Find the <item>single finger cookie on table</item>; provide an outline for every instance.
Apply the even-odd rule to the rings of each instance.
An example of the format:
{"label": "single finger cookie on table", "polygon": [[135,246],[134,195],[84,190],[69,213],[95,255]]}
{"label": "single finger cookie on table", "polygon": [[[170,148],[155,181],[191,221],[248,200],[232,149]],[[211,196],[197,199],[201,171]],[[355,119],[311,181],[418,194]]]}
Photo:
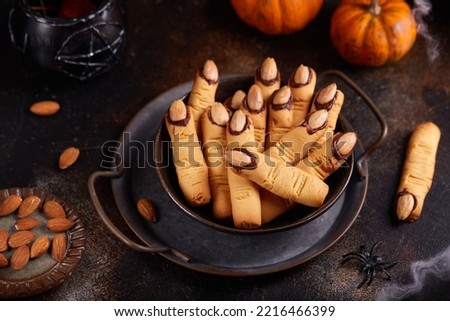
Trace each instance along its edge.
{"label": "single finger cookie on table", "polygon": [[397,192],[395,209],[398,220],[415,221],[420,217],[423,207],[425,199],[431,187],[435,170],[436,156],[441,134],[440,129],[433,122],[427,122],[417,126],[414,130],[408,142],[407,149],[400,181]]}

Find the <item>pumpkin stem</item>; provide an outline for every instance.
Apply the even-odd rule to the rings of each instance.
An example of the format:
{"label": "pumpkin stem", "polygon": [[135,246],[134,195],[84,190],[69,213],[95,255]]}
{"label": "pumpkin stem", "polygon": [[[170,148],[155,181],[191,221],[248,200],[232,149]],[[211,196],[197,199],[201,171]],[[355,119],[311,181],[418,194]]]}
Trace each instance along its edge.
{"label": "pumpkin stem", "polygon": [[381,11],[382,8],[381,7],[378,2],[378,0],[372,0],[371,3],[370,7],[369,7],[368,11],[375,15],[378,15]]}

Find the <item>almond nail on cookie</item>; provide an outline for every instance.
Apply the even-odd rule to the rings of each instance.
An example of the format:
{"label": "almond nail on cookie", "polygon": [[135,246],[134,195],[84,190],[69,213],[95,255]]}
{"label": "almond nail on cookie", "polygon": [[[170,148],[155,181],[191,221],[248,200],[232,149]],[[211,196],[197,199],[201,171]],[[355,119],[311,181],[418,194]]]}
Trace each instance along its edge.
{"label": "almond nail on cookie", "polygon": [[293,98],[291,90],[289,86],[284,86],[274,92],[268,102],[267,133],[265,144],[266,148],[269,148],[281,139],[281,137],[291,130],[293,126]]}
{"label": "almond nail on cookie", "polygon": [[244,99],[243,99],[241,104],[240,109],[243,113],[251,119],[254,129],[254,136],[256,141],[259,145],[258,147],[258,151],[263,151],[265,147],[266,124],[267,122],[267,109],[266,102],[263,97],[261,89],[256,85],[252,85]]}
{"label": "almond nail on cookie", "polygon": [[233,112],[239,109],[240,106],[242,102],[246,95],[246,93],[242,90],[238,89],[240,90],[235,91],[234,94],[226,99],[223,104],[229,111]]}
{"label": "almond nail on cookie", "polygon": [[208,177],[208,168],[205,162],[197,134],[195,128],[193,116],[191,108],[185,105],[182,100],[178,99],[172,103],[166,115],[165,120],[166,126],[171,139],[172,145],[173,159],[179,184],[186,200],[191,206],[199,206],[210,202],[211,196]]}
{"label": "almond nail on cookie", "polygon": [[313,100],[311,108],[311,112],[319,110],[328,110],[328,132],[334,132],[337,122],[340,113],[343,105],[344,100],[344,96],[343,92],[338,89],[336,83],[332,83],[327,86],[319,90],[316,94]]}
{"label": "almond nail on cookie", "polygon": [[279,90],[281,81],[280,73],[277,66],[275,59],[271,58],[272,57],[267,57],[255,71],[255,78],[254,83],[260,88],[262,93],[263,99],[267,101],[275,90]]}

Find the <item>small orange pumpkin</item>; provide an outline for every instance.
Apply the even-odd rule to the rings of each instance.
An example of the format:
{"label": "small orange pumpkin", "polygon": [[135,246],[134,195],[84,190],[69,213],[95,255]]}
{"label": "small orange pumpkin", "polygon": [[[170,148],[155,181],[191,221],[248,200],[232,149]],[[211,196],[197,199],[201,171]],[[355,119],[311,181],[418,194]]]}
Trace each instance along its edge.
{"label": "small orange pumpkin", "polygon": [[340,55],[349,62],[359,65],[372,66],[380,66],[390,61],[398,61],[410,50],[416,39],[416,24],[409,5],[403,0],[342,0],[333,14],[331,20],[331,40]]}
{"label": "small orange pumpkin", "polygon": [[323,4],[323,0],[230,0],[232,6],[239,17],[250,26],[255,27],[260,31],[266,34],[272,35],[283,34],[291,34],[302,29],[316,17]]}

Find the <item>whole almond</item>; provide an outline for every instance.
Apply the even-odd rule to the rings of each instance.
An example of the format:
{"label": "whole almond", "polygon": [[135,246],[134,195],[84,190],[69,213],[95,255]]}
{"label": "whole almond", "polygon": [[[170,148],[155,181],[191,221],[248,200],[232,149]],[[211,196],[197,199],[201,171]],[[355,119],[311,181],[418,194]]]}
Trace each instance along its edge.
{"label": "whole almond", "polygon": [[296,70],[294,74],[294,82],[297,84],[305,85],[307,84],[310,77],[310,71],[308,67],[303,65],[300,65]]}
{"label": "whole almond", "polygon": [[233,110],[237,110],[240,106],[242,102],[246,95],[244,91],[242,90],[237,90],[233,95],[231,100],[230,107]]}
{"label": "whole almond", "polygon": [[22,202],[22,198],[20,196],[13,194],[4,199],[0,205],[0,217],[9,215],[10,214],[17,210],[20,206]]}
{"label": "whole almond", "polygon": [[137,209],[138,211],[144,219],[150,222],[156,222],[157,220],[156,210],[153,204],[148,199],[142,198],[137,201]]}
{"label": "whole almond", "polygon": [[18,210],[18,217],[20,218],[24,218],[32,214],[39,206],[41,201],[40,198],[34,195],[30,195],[24,199]]}
{"label": "whole almond", "polygon": [[328,113],[326,109],[322,109],[316,111],[311,114],[310,115],[308,119],[308,124],[312,129],[316,129],[320,128],[325,125],[326,121],[327,123]]}
{"label": "whole almond", "polygon": [[0,268],[2,268],[8,266],[8,261],[4,254],[0,253]]}
{"label": "whole almond", "polygon": [[320,90],[317,95],[316,101],[320,104],[324,104],[330,102],[335,96],[337,91],[337,87],[335,83],[331,83],[333,84],[330,84],[326,87]]}
{"label": "whole almond", "polygon": [[210,60],[206,60],[203,66],[202,73],[208,82],[212,82],[214,83],[218,81],[219,75],[218,69],[214,61]]}
{"label": "whole almond", "polygon": [[43,208],[43,212],[50,218],[58,218],[58,217],[62,218],[66,218],[66,213],[62,205],[59,203],[55,201],[47,201],[46,203],[45,201]]}
{"label": "whole almond", "polygon": [[16,230],[19,231],[30,230],[37,226],[39,224],[39,220],[33,217],[25,217],[27,218],[20,219],[16,222],[15,227]]}
{"label": "whole almond", "polygon": [[169,109],[169,116],[170,120],[175,121],[173,122],[180,121],[186,119],[187,115],[187,111],[186,106],[182,100],[178,99],[173,101]]}
{"label": "whole almond", "polygon": [[3,252],[7,250],[8,248],[8,243],[9,233],[5,230],[0,230],[0,252]]}
{"label": "whole almond", "polygon": [[69,219],[65,218],[61,218],[57,217],[59,218],[53,218],[48,220],[47,223],[47,229],[53,232],[63,232],[68,230],[74,226],[75,222]]}
{"label": "whole almond", "polygon": [[27,245],[23,245],[14,250],[14,251],[10,259],[10,265],[14,270],[18,270],[22,269],[26,266],[29,261],[30,257],[30,250],[28,246]]}
{"label": "whole almond", "polygon": [[260,75],[261,79],[268,81],[275,79],[277,78],[278,72],[277,65],[275,59],[271,58],[272,57],[267,57],[262,63],[260,69]]}
{"label": "whole almond", "polygon": [[60,104],[54,101],[46,100],[34,103],[30,108],[30,110],[33,114],[41,116],[49,116],[55,114],[60,110]]}
{"label": "whole almond", "polygon": [[247,100],[247,106],[250,111],[255,112],[261,112],[264,106],[264,100],[262,92],[260,88],[256,85],[252,85],[249,90],[246,98]]}
{"label": "whole almond", "polygon": [[396,208],[397,217],[401,220],[403,220],[407,219],[416,206],[416,200],[414,196],[410,193],[406,192],[399,195],[397,199],[397,203]]}
{"label": "whole almond", "polygon": [[357,141],[357,137],[355,133],[353,132],[349,132],[342,134],[335,143],[335,146],[337,149],[338,154],[344,157],[348,156],[353,150],[355,145]]}
{"label": "whole almond", "polygon": [[61,262],[65,255],[67,246],[66,235],[61,233],[56,235],[55,236],[52,241],[51,255],[54,260],[58,262]]}
{"label": "whole almond", "polygon": [[230,121],[229,126],[232,131],[236,132],[240,132],[244,131],[247,124],[247,118],[245,114],[240,110],[237,110],[233,115]]}
{"label": "whole almond", "polygon": [[226,155],[226,159],[228,163],[234,166],[239,167],[244,167],[252,163],[253,160],[252,157],[245,153],[241,151],[237,150],[230,150]]}
{"label": "whole almond", "polygon": [[18,231],[10,236],[8,240],[8,245],[12,248],[17,248],[28,244],[34,240],[35,236],[34,232],[30,231]]}
{"label": "whole almond", "polygon": [[77,160],[80,154],[80,152],[78,148],[74,147],[69,147],[62,152],[59,158],[59,168],[61,169],[65,169],[73,165]]}
{"label": "whole almond", "polygon": [[273,97],[273,104],[281,105],[282,104],[286,104],[288,103],[292,93],[290,87],[286,86],[282,86],[278,91],[277,90]]}
{"label": "whole almond", "polygon": [[227,109],[226,109],[224,105],[218,102],[215,102],[211,107],[210,114],[212,121],[216,124],[220,126],[226,126],[226,125],[229,120],[230,116]]}
{"label": "whole almond", "polygon": [[46,253],[50,246],[51,242],[48,236],[39,236],[33,243],[31,247],[30,254],[30,258],[36,258]]}

